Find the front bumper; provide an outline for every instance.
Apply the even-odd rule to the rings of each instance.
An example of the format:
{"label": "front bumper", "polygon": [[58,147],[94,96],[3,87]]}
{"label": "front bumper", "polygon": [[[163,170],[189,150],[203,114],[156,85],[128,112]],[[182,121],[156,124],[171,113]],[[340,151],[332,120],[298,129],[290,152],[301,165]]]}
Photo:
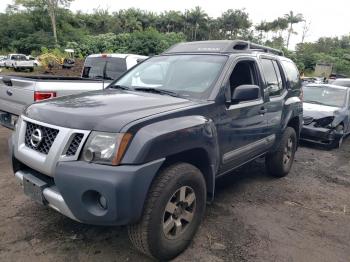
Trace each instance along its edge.
{"label": "front bumper", "polygon": [[319,127],[309,126],[304,125],[301,131],[301,140],[319,144],[324,145],[330,145],[334,143],[335,141],[339,141],[343,136],[343,132],[337,132],[336,130],[332,129]]}
{"label": "front bumper", "polygon": [[7,112],[1,111],[0,112],[0,125],[1,125],[7,128],[14,130],[16,123],[18,119],[18,115],[15,115]]}
{"label": "front bumper", "polygon": [[[22,170],[15,170],[15,176],[22,182],[27,177],[35,177],[45,184],[43,187],[42,193],[44,200],[44,204],[52,208],[66,216],[77,221],[88,224],[101,225],[125,225],[137,222],[142,215],[143,207],[149,188],[154,177],[165,159],[160,159],[155,161],[141,165],[133,166],[107,166],[87,163],[82,161],[60,162],[57,165],[54,178],[50,178],[22,165]],[[104,197],[107,203],[106,208],[101,207],[99,200],[100,195]],[[21,166],[18,160],[14,159],[14,168]],[[52,182],[46,182],[46,178],[51,179]]]}

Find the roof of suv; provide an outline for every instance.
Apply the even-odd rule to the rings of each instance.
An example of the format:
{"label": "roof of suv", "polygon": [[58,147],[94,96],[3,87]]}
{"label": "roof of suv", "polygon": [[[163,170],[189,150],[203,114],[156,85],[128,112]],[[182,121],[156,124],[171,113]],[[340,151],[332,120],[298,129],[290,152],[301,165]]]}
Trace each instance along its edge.
{"label": "roof of suv", "polygon": [[283,51],[268,47],[246,41],[240,40],[211,40],[209,41],[203,41],[187,42],[179,43],[171,47],[163,53],[165,54],[180,53],[227,53],[248,52],[252,52],[252,51],[268,53],[280,56],[284,56]]}
{"label": "roof of suv", "polygon": [[144,59],[148,57],[146,56],[139,55],[133,54],[121,54],[113,53],[109,53],[107,54],[93,54],[88,56],[88,58],[103,57],[108,57],[119,58],[126,59],[128,57],[145,58]]}

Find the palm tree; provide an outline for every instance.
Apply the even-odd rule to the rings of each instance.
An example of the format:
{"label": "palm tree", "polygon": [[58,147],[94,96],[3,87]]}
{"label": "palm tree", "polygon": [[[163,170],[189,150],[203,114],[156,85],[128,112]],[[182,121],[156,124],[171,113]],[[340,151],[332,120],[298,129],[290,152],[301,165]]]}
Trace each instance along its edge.
{"label": "palm tree", "polygon": [[293,25],[303,21],[303,15],[299,13],[295,15],[293,11],[290,11],[289,13],[284,16],[287,21],[289,25],[288,35],[287,42],[287,48],[289,47],[290,37],[292,33],[296,33],[293,30]]}
{"label": "palm tree", "polygon": [[197,40],[197,34],[199,27],[207,22],[208,18],[208,16],[202,8],[198,6],[197,6],[189,12],[187,17],[188,21],[191,25],[192,29],[192,40]]}

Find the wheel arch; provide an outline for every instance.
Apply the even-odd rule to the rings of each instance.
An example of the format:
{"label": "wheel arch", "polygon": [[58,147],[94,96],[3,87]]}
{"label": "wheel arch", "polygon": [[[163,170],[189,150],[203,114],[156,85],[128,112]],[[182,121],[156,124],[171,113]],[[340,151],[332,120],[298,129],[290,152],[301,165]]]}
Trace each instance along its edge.
{"label": "wheel arch", "polygon": [[162,166],[160,170],[169,166],[176,163],[183,162],[191,164],[199,169],[204,177],[206,184],[207,193],[207,197],[208,201],[212,201],[214,197],[215,187],[215,165],[212,161],[207,151],[203,148],[193,148],[185,151],[167,156],[165,161]]}

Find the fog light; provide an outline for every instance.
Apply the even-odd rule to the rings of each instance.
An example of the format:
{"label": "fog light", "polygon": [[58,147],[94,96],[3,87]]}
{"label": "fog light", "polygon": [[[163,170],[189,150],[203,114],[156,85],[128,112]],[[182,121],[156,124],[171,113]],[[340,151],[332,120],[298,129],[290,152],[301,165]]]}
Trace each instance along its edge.
{"label": "fog light", "polygon": [[95,153],[93,149],[92,148],[88,148],[87,151],[86,149],[83,155],[84,160],[87,162],[92,162],[95,156]]}
{"label": "fog light", "polygon": [[104,196],[100,195],[99,199],[99,203],[101,207],[101,208],[106,209],[107,209],[107,200]]}

